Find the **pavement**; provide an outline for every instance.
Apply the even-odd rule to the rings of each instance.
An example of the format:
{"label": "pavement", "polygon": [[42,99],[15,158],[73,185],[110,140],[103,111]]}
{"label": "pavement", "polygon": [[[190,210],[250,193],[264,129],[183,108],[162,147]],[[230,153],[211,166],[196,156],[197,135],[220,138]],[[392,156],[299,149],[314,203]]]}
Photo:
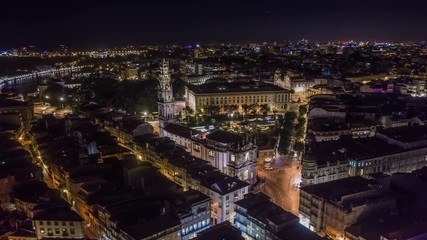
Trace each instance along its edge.
{"label": "pavement", "polygon": [[265,183],[261,187],[261,191],[270,197],[274,203],[286,210],[291,212],[297,216],[299,212],[299,189],[297,186],[301,179],[301,167],[300,163],[297,158],[290,157],[286,156],[282,156],[278,158],[273,166],[274,170],[265,170],[263,166],[259,165],[257,169],[259,177],[265,179]]}

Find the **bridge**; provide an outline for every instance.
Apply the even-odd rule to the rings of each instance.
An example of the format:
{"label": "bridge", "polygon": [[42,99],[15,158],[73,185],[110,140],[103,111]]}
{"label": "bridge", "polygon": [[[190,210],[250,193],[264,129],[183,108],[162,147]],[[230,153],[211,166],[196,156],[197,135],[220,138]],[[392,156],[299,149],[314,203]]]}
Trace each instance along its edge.
{"label": "bridge", "polygon": [[80,66],[75,67],[54,68],[53,68],[42,70],[34,71],[31,73],[24,74],[12,76],[8,76],[0,77],[0,86],[1,86],[9,82],[13,82],[15,85],[21,83],[25,82],[32,79],[36,79],[38,77],[54,76],[66,73],[78,72],[84,67]]}

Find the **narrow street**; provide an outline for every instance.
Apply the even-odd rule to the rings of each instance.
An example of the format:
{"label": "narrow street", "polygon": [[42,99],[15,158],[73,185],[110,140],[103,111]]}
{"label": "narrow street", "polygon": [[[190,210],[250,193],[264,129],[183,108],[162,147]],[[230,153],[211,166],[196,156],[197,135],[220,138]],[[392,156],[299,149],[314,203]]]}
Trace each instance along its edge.
{"label": "narrow street", "polygon": [[299,189],[295,186],[301,181],[301,169],[300,164],[295,161],[296,159],[290,157],[282,158],[274,166],[274,170],[265,170],[262,166],[258,166],[258,173],[261,178],[265,178],[265,182],[261,190],[262,192],[271,197],[272,201],[286,210],[291,212],[296,215],[298,215],[299,197]]}

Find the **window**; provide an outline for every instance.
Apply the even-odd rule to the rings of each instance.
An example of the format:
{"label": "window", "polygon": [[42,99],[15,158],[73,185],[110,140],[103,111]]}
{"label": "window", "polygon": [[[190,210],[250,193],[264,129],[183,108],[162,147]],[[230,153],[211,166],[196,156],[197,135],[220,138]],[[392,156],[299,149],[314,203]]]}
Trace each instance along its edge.
{"label": "window", "polygon": [[54,225],[57,226],[58,226],[58,222],[56,221],[54,221]]}
{"label": "window", "polygon": [[193,146],[194,151],[199,152],[200,152],[200,145],[198,144],[194,144],[194,148]]}
{"label": "window", "polygon": [[40,225],[44,225],[44,222],[42,221],[40,221]]}
{"label": "window", "polygon": [[60,234],[60,229],[59,228],[55,228],[55,234]]}
{"label": "window", "polygon": [[44,234],[45,232],[44,228],[41,228],[40,231],[41,234]]}
{"label": "window", "polygon": [[50,221],[47,221],[47,225],[50,225]]}
{"label": "window", "polygon": [[230,155],[230,160],[231,162],[235,162],[235,155],[233,154]]}
{"label": "window", "polygon": [[69,222],[69,226],[74,226],[74,223],[73,222]]}
{"label": "window", "polygon": [[243,178],[245,182],[249,177],[249,171],[247,170],[244,171],[244,175]]}
{"label": "window", "polygon": [[62,226],[66,226],[66,222],[64,220],[62,223]]}
{"label": "window", "polygon": [[74,228],[71,228],[70,231],[71,234],[75,234],[75,232]]}
{"label": "window", "polygon": [[210,158],[214,158],[214,151],[210,150],[209,149],[208,154]]}

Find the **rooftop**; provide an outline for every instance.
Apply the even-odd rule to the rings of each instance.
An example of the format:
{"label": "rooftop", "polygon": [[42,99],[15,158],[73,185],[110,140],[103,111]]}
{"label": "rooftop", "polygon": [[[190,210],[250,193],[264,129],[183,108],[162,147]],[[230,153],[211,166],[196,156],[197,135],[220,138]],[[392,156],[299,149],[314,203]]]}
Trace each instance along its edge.
{"label": "rooftop", "polygon": [[277,91],[289,93],[291,92],[275,85],[263,82],[258,81],[236,82],[230,82],[224,81],[222,82],[210,82],[200,85],[191,85],[187,86],[188,89],[196,94],[224,93],[232,93],[253,92],[277,92]]}
{"label": "rooftop", "polygon": [[193,135],[201,133],[200,131],[192,129],[188,127],[177,124],[171,123],[164,128],[165,130],[166,131],[175,135],[188,139],[190,139]]}
{"label": "rooftop", "polygon": [[269,197],[262,193],[256,193],[258,194],[251,193],[247,193],[243,199],[234,203],[238,206],[246,209],[247,214],[268,226],[270,222],[274,224],[274,225],[279,226],[283,224],[287,224],[293,222],[298,222],[298,217],[289,212],[282,209],[282,208],[271,202]]}
{"label": "rooftop", "polygon": [[151,236],[162,232],[175,227],[179,230],[180,222],[178,219],[173,217],[169,215],[158,216],[154,217],[148,221],[137,221],[131,224],[127,224],[121,227],[122,231],[131,236],[135,239],[144,239]]}
{"label": "rooftop", "polygon": [[332,181],[324,183],[317,184],[301,187],[301,191],[308,193],[327,200],[335,201],[339,201],[345,196],[366,191],[373,189],[373,185],[379,184],[374,180],[370,179],[366,179],[360,176],[354,176],[356,177],[351,177]]}
{"label": "rooftop", "polygon": [[150,142],[151,148],[158,154],[171,164],[183,170],[193,178],[201,182],[202,185],[222,195],[229,193],[250,185],[234,177],[231,177],[221,172],[206,161],[192,156],[182,148],[176,146],[172,140],[162,138],[158,139],[152,139]]}
{"label": "rooftop", "polygon": [[207,139],[222,143],[231,143],[240,142],[244,140],[245,139],[241,136],[237,134],[224,131],[220,130],[218,130],[211,133],[206,136]]}
{"label": "rooftop", "polygon": [[380,130],[378,130],[378,132],[389,137],[402,142],[413,142],[427,140],[427,126],[423,125],[425,126],[407,126],[403,127],[391,128]]}
{"label": "rooftop", "polygon": [[[348,160],[346,159],[357,160],[363,160],[381,156],[384,156],[397,153],[404,151],[402,148],[395,146],[389,144],[375,137],[371,137],[369,138],[361,138],[357,139],[349,138],[345,138],[335,141],[319,142],[311,144],[311,154],[314,156],[318,165],[323,165],[327,163],[332,164],[336,163],[338,161],[343,162]],[[306,155],[310,153],[305,153]]]}
{"label": "rooftop", "polygon": [[6,108],[23,107],[28,107],[32,105],[30,103],[14,100],[4,98],[0,98],[0,108]]}
{"label": "rooftop", "polygon": [[198,233],[196,238],[193,239],[198,240],[242,240],[244,239],[241,234],[240,230],[232,226],[230,222],[226,221],[225,221],[199,233]]}
{"label": "rooftop", "polygon": [[38,214],[34,216],[33,220],[39,220],[68,221],[79,222],[84,220],[75,212],[71,210],[66,210],[62,209],[60,210],[54,209],[50,209]]}

